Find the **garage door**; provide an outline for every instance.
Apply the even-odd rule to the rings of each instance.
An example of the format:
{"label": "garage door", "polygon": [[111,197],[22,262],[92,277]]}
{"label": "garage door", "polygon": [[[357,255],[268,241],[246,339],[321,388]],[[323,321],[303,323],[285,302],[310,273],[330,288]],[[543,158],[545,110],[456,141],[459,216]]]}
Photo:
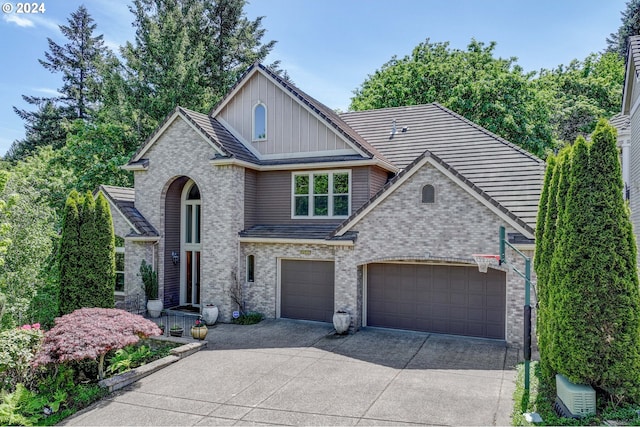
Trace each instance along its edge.
{"label": "garage door", "polygon": [[505,321],[505,283],[506,277],[504,272],[491,269],[486,273],[480,273],[476,267],[414,264],[369,264],[367,268],[367,326],[374,326],[499,339],[504,339]]}
{"label": "garage door", "polygon": [[331,322],[334,310],[334,261],[319,261],[281,260],[281,317]]}

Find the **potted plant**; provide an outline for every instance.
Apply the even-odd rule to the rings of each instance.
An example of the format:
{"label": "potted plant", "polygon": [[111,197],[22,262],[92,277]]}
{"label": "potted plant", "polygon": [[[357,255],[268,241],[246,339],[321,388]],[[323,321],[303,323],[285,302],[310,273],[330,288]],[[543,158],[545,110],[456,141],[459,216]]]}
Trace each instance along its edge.
{"label": "potted plant", "polygon": [[334,313],[333,318],[333,323],[337,334],[344,334],[348,331],[350,324],[350,316],[345,310],[339,310]]}
{"label": "potted plant", "polygon": [[165,325],[163,323],[159,323],[158,326],[160,329],[162,333],[163,336],[165,333]]}
{"label": "potted plant", "polygon": [[205,304],[202,308],[202,317],[205,324],[209,326],[214,325],[217,320],[219,313],[218,307],[214,304]]}
{"label": "potted plant", "polygon": [[141,261],[139,276],[141,277],[147,299],[147,311],[150,317],[155,318],[160,317],[163,307],[162,301],[158,297],[158,279],[157,272],[155,272],[150,264],[147,264],[145,260]]}
{"label": "potted plant", "polygon": [[203,340],[204,340],[208,332],[208,329],[204,321],[200,315],[195,321],[194,325],[191,328],[191,334],[194,339]]}
{"label": "potted plant", "polygon": [[169,331],[170,335],[174,337],[182,337],[183,333],[183,328],[177,323],[173,325]]}

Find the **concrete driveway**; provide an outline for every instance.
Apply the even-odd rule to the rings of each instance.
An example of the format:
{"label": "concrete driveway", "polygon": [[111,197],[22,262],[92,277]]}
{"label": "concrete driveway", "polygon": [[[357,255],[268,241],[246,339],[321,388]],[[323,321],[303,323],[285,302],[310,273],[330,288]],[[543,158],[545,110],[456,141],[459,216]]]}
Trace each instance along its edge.
{"label": "concrete driveway", "polygon": [[506,348],[504,343],[442,335],[365,328],[352,335],[336,337],[330,324],[283,320],[266,320],[257,325],[247,326],[219,324],[209,330],[209,348],[167,367],[112,395],[66,421],[65,425],[415,425],[509,425],[515,379],[516,350]]}

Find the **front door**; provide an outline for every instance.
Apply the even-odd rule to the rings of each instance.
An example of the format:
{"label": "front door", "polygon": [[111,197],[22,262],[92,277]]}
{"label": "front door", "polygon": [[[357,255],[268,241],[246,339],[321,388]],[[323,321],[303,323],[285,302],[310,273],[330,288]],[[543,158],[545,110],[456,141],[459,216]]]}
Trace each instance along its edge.
{"label": "front door", "polygon": [[193,181],[189,181],[185,186],[183,193],[183,197],[182,222],[183,226],[181,276],[181,304],[198,306],[200,303],[201,265],[201,202],[199,190],[197,186]]}

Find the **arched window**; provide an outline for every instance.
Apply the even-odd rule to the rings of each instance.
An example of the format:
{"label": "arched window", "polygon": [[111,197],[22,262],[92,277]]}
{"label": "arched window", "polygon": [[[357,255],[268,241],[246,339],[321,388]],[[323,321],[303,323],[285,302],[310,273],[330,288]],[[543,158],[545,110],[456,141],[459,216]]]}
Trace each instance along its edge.
{"label": "arched window", "polygon": [[434,203],[435,201],[435,189],[433,185],[431,185],[427,184],[422,187],[422,203]]}
{"label": "arched window", "polygon": [[259,103],[254,106],[253,115],[253,134],[252,138],[255,142],[255,140],[265,140],[267,137],[267,112],[266,107],[263,103]]}
{"label": "arched window", "polygon": [[255,268],[255,256],[253,255],[248,255],[246,258],[246,282],[254,282],[255,280],[255,274],[254,276]]}

